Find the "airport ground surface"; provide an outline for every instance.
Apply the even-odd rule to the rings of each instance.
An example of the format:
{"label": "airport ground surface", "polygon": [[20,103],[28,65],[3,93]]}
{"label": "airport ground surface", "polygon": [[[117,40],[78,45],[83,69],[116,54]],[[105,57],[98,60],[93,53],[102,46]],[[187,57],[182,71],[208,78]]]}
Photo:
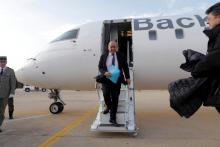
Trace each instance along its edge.
{"label": "airport ground surface", "polygon": [[170,147],[174,146],[195,147],[220,147],[220,115],[212,108],[201,107],[199,111],[194,116],[189,119],[185,119],[178,116],[169,106],[169,96],[167,91],[136,91],[136,113],[137,125],[139,129],[138,135],[135,138],[133,135],[124,133],[106,133],[90,132],[90,126],[95,118],[98,107],[98,102],[97,93],[94,91],[66,91],[62,93],[64,99],[67,104],[65,107],[64,112],[58,115],[53,115],[47,110],[52,100],[47,98],[47,93],[35,92],[26,93],[18,89],[15,100],[15,119],[12,120],[8,120],[8,114],[6,110],[6,118],[3,127],[3,131],[0,135],[0,147],[34,147],[38,146],[69,147],[146,147]]}

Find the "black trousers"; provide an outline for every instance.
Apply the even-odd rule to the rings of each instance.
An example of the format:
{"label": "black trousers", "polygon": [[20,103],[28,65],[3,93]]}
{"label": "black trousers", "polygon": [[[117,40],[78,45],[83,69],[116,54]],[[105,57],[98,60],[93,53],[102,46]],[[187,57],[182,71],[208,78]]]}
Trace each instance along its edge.
{"label": "black trousers", "polygon": [[14,98],[12,97],[13,98],[8,98],[8,109],[9,113],[13,113],[14,109]]}
{"label": "black trousers", "polygon": [[0,127],[1,127],[5,117],[4,115],[6,106],[7,106],[8,102],[8,98],[6,97],[4,98],[0,98]]}
{"label": "black trousers", "polygon": [[110,108],[110,119],[115,120],[116,120],[116,116],[118,104],[118,101],[121,87],[121,83],[117,83],[119,84],[102,84],[102,89],[105,102],[105,103],[108,108],[109,110]]}

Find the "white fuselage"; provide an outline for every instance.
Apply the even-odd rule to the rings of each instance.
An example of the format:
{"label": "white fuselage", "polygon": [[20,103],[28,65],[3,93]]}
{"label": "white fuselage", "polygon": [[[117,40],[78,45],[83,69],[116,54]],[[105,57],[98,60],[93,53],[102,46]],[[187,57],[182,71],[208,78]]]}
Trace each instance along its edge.
{"label": "white fuselage", "polygon": [[[202,32],[205,26],[204,16],[191,15],[193,16],[178,16],[154,18],[149,18],[131,19],[132,33],[132,40],[134,80],[135,89],[162,89],[167,88],[168,83],[174,80],[190,76],[189,74],[181,70],[179,67],[181,63],[186,62],[181,52],[186,49],[192,49],[204,53],[206,52],[207,38]],[[103,30],[103,21],[86,24],[78,27],[79,33],[76,39],[69,39],[50,43],[45,51],[41,52],[33,59],[29,59],[26,64],[15,73],[19,81],[28,84],[50,89],[71,90],[87,90],[94,89],[95,82],[94,78],[98,73],[98,63],[102,52]],[[183,30],[182,38],[178,39],[175,33],[179,29]],[[156,32],[156,38],[153,34],[153,41],[149,37],[149,31],[152,31]]]}

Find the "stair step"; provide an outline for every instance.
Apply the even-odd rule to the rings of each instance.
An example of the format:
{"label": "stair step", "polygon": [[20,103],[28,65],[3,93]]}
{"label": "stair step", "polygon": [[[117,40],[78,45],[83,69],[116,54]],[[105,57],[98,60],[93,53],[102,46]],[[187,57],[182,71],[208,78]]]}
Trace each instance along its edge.
{"label": "stair step", "polygon": [[[117,127],[112,124],[100,124],[99,127]],[[118,127],[125,127],[125,125],[123,124],[118,124],[117,128]]]}
{"label": "stair step", "polygon": [[[125,113],[127,110],[126,106],[124,105],[119,105],[118,104],[117,113],[121,113],[121,112]],[[101,112],[103,112],[105,109],[104,105],[103,108]]]}
{"label": "stair step", "polygon": [[[100,114],[101,115],[100,118],[100,124],[112,124],[109,122],[110,116],[109,112],[108,114],[102,114],[104,113]],[[117,123],[121,124],[125,124],[125,113],[117,113],[116,115],[116,119]]]}
{"label": "stair step", "polygon": [[124,126],[120,127],[110,126],[98,126],[98,127],[95,131],[109,132],[127,132],[127,128]]}
{"label": "stair step", "polygon": [[[117,114],[121,113],[124,114],[127,112],[123,111],[117,111]],[[104,111],[101,111],[102,114]],[[103,114],[105,115],[109,114],[107,113],[108,114]]]}
{"label": "stair step", "polygon": [[[119,99],[118,101],[118,105],[120,103],[124,103],[128,100],[123,99]],[[103,103],[101,102],[105,103],[104,99],[101,99],[100,102]]]}

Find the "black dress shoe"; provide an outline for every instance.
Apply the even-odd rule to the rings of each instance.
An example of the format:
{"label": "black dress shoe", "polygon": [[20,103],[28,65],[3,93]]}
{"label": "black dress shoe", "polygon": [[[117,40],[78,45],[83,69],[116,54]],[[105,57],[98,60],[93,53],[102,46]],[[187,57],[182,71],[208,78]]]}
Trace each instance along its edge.
{"label": "black dress shoe", "polygon": [[116,120],[110,119],[109,122],[113,124],[112,125],[116,127],[120,127],[120,123],[119,125]]}
{"label": "black dress shoe", "polygon": [[13,119],[13,111],[9,111],[9,119]]}
{"label": "black dress shoe", "polygon": [[107,107],[103,112],[103,114],[105,114],[109,113],[109,109]]}
{"label": "black dress shoe", "polygon": [[218,112],[219,114],[220,112],[220,107],[215,107]]}
{"label": "black dress shoe", "polygon": [[0,130],[0,134],[2,132],[1,128]]}

